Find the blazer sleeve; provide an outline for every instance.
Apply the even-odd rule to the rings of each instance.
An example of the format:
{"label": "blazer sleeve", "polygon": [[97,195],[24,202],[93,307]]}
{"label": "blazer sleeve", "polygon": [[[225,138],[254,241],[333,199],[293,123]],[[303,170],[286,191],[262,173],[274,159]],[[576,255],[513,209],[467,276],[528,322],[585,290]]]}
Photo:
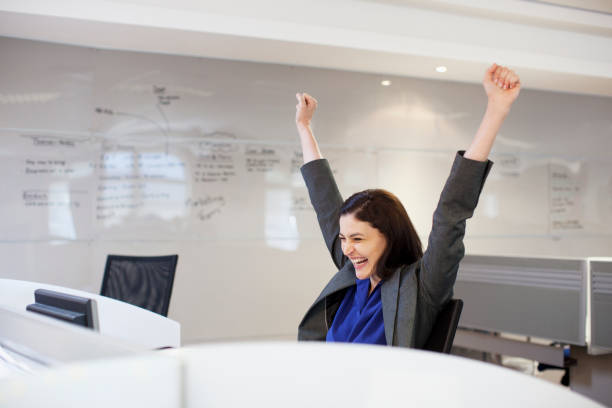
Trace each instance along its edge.
{"label": "blazer sleeve", "polygon": [[311,202],[314,208],[326,245],[337,268],[341,269],[347,258],[343,255],[339,238],[339,215],[343,200],[341,196],[329,164],[326,159],[318,159],[304,164],[301,168],[301,172],[308,190]]}
{"label": "blazer sleeve", "polygon": [[427,302],[437,307],[441,306],[452,297],[459,264],[465,253],[463,241],[467,219],[471,218],[478,202],[479,196],[487,176],[493,163],[491,161],[481,162],[468,159],[463,157],[464,151],[459,151],[456,156],[449,176],[442,191],[437,208],[434,213],[432,229],[429,236],[428,245],[422,260],[422,269],[419,274],[421,294]]}

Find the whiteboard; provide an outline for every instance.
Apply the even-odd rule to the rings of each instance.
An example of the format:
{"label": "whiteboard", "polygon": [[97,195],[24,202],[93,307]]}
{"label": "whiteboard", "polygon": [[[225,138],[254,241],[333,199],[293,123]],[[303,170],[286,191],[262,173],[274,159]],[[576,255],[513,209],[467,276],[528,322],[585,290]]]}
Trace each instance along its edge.
{"label": "whiteboard", "polygon": [[[302,160],[294,125],[295,91],[309,91],[321,101],[313,127],[344,196],[366,188],[385,187],[400,197],[425,243],[429,232],[432,214],[456,151],[467,147],[477,127],[486,101],[477,85],[394,77],[390,87],[381,87],[379,75],[267,64],[92,49],[2,38],[3,65],[0,69],[0,170],[3,177],[3,199],[0,203],[0,252],[5,260],[0,277],[39,281],[95,292],[99,290],[106,254],[153,255],[180,254],[169,317],[181,322],[184,342],[249,338],[295,338],[298,321],[334,271],[323,244],[299,169]],[[473,219],[468,222],[466,252],[490,255],[559,256],[606,256],[612,247],[612,167],[605,152],[612,150],[611,99],[524,90],[499,136],[491,158],[495,163]]]}

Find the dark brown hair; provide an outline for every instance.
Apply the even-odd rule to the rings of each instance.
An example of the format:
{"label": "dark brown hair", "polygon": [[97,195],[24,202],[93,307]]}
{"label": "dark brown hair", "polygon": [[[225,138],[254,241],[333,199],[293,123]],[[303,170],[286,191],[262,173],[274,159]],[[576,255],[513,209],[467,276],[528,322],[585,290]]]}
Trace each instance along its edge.
{"label": "dark brown hair", "polygon": [[383,189],[369,189],[354,194],[345,201],[340,210],[340,216],[349,214],[353,214],[358,220],[370,223],[371,226],[377,229],[385,236],[387,243],[384,251],[375,268],[375,274],[382,279],[389,278],[396,268],[402,265],[411,264],[421,258],[423,254],[421,241],[403,205],[395,195]]}

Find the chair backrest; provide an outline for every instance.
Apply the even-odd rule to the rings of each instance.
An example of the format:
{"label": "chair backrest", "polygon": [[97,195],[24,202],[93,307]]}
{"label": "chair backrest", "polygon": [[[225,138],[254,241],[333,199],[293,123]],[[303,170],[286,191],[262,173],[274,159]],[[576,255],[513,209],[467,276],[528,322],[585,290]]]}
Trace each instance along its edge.
{"label": "chair backrest", "polygon": [[114,255],[108,255],[100,294],[115,299],[141,307],[164,316],[167,316],[173,284],[178,255],[157,256],[149,257]]}
{"label": "chair backrest", "polygon": [[449,354],[450,353],[463,306],[463,301],[460,299],[452,299],[442,308],[437,317],[429,337],[423,349],[433,351]]}

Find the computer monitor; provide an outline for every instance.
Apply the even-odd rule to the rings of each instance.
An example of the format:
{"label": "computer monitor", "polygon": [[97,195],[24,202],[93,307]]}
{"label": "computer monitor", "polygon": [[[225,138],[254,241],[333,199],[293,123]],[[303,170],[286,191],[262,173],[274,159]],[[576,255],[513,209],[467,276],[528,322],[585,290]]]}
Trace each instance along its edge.
{"label": "computer monitor", "polygon": [[36,303],[32,304],[26,306],[26,310],[38,313],[78,325],[94,329],[93,308],[93,300],[86,298],[49,290],[45,289],[37,289],[34,293]]}

